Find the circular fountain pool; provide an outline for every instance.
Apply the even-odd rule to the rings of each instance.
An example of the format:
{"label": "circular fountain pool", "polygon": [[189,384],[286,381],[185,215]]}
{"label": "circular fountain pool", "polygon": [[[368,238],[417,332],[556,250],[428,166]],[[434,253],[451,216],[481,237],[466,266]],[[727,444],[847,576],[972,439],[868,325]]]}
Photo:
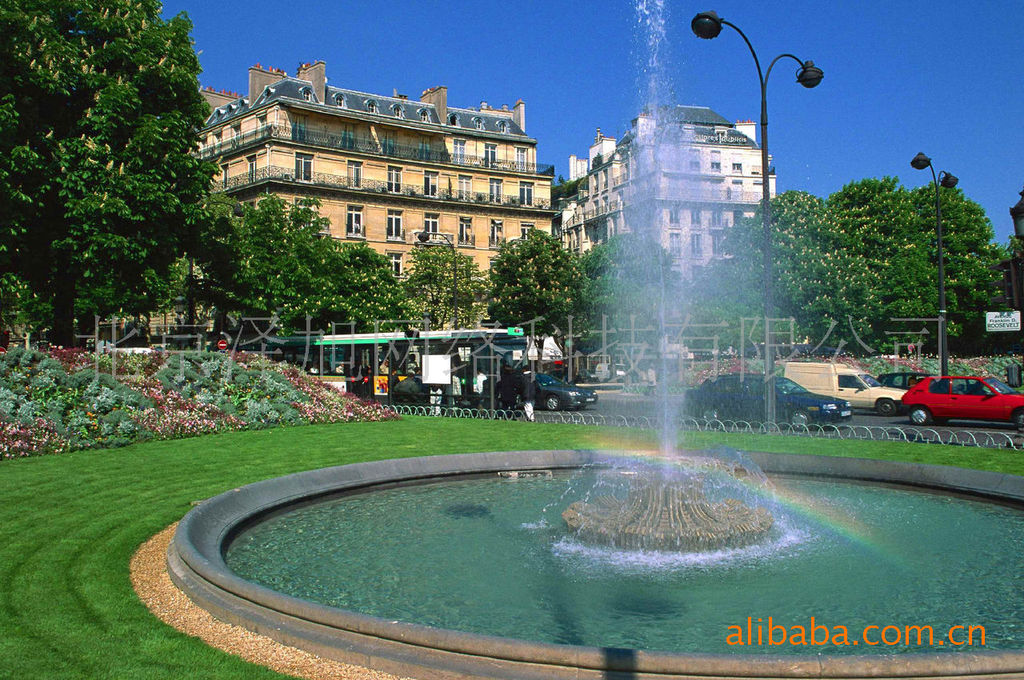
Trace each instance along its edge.
{"label": "circular fountain pool", "polygon": [[[429,458],[357,465],[282,478],[227,493],[195,509],[181,524],[169,557],[173,578],[200,603],[228,619],[329,656],[401,672],[446,669],[487,677],[543,672],[538,677],[599,676],[609,668],[642,674],[780,677],[929,676],[1024,669],[1024,586],[1024,511],[991,498],[1019,501],[1024,495],[1020,478],[944,468],[798,456],[760,456],[757,462],[773,475],[770,484],[745,482],[726,489],[703,483],[702,509],[734,498],[755,513],[769,512],[775,521],[754,541],[699,550],[634,550],[592,540],[567,526],[562,511],[602,498],[624,498],[635,481],[637,462],[625,459],[585,468],[607,456],[578,452],[534,452]],[[768,616],[790,636],[798,627],[825,626],[831,635],[844,626],[849,644],[767,645]],[[936,631],[933,645],[869,645],[887,626],[930,625]],[[957,646],[943,640],[955,625],[985,626],[985,646]],[[985,501],[933,492],[937,488],[989,496]],[[499,476],[511,470],[541,473]],[[866,639],[860,631],[878,625]]]}

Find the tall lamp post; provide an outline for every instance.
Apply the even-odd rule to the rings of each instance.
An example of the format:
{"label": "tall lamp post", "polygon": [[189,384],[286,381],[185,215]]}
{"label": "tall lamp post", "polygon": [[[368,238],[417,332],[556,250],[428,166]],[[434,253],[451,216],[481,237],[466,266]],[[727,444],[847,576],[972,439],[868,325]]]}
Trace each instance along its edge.
{"label": "tall lamp post", "polygon": [[1021,198],[1016,205],[1010,208],[1010,214],[1014,225],[1015,235],[1019,238],[1024,238],[1024,189],[1020,193]]}
{"label": "tall lamp post", "polygon": [[954,188],[958,182],[958,178],[942,170],[937,176],[930,158],[922,153],[918,153],[911,161],[911,166],[915,169],[922,170],[930,167],[933,177],[933,185],[935,189],[935,201],[936,223],[938,275],[938,315],[939,337],[940,375],[949,375],[948,364],[947,312],[946,303],[943,240],[939,187]]}
{"label": "tall lamp post", "polygon": [[796,61],[799,66],[795,80],[807,89],[816,87],[823,78],[823,71],[814,65],[814,61],[803,61],[789,53],[780,54],[772,60],[766,71],[762,71],[759,59],[747,36],[734,24],[721,18],[713,11],[698,13],[691,22],[691,28],[696,36],[703,39],[713,39],[719,35],[723,25],[729,26],[738,32],[748,47],[754,59],[760,83],[761,102],[760,119],[762,174],[763,277],[765,326],[764,365],[765,387],[765,420],[772,423],[775,419],[774,372],[774,361],[770,360],[771,334],[770,323],[773,312],[771,237],[771,217],[767,128],[768,124],[767,105],[767,81],[775,64],[780,60],[786,58]]}
{"label": "tall lamp post", "polygon": [[[452,249],[453,268],[452,291],[453,317],[453,331],[458,329],[457,277],[458,253],[453,239],[446,233],[421,231],[418,235],[418,239],[422,245],[429,246],[441,246],[446,245]],[[443,241],[438,241],[432,240],[432,237],[440,237]]]}

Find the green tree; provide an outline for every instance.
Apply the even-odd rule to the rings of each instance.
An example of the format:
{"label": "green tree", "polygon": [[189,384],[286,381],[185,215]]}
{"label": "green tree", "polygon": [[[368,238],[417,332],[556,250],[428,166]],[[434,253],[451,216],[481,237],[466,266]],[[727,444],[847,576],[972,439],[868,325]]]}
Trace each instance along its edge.
{"label": "green tree", "polygon": [[191,24],[183,15],[164,21],[157,0],[8,0],[0,12],[0,159],[0,200],[5,207],[0,216],[0,272],[15,274],[51,313],[51,340],[61,344],[73,344],[75,316],[89,322],[91,313],[141,313],[153,308],[153,291],[166,284],[168,269],[180,254],[190,228],[205,217],[200,206],[209,189],[213,168],[190,154],[208,109],[198,93],[199,64],[189,36]]}
{"label": "green tree", "polygon": [[[448,247],[431,246],[415,248],[412,253],[410,266],[411,270],[403,285],[414,316],[419,317],[429,314],[432,326],[439,327],[451,325],[453,318],[453,283],[456,284],[455,296],[457,300],[459,325],[464,328],[474,327],[486,313],[487,280],[473,259]],[[457,276],[454,268],[457,261]]]}
{"label": "green tree", "polygon": [[585,310],[585,281],[578,257],[563,248],[558,240],[538,230],[531,230],[525,238],[504,243],[491,267],[492,298],[490,306],[490,317],[506,324],[526,324],[532,322],[536,336],[550,336],[558,329],[565,332],[570,314],[579,318]]}
{"label": "green tree", "polygon": [[364,244],[343,244],[323,235],[330,222],[319,215],[317,201],[308,201],[293,205],[276,196],[267,196],[254,208],[246,208],[243,218],[234,220],[229,242],[234,261],[228,264],[229,275],[215,279],[218,293],[233,310],[248,316],[268,316],[278,310],[281,321],[290,330],[303,330],[308,316],[313,330],[330,330],[330,323],[353,324],[357,332],[373,330],[374,320],[407,318],[409,314],[402,289],[385,257]]}

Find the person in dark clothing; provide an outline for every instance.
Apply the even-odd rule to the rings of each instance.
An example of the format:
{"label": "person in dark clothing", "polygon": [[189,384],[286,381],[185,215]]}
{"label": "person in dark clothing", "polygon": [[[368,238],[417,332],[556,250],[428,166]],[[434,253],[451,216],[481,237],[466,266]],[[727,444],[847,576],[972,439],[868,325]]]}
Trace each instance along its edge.
{"label": "person in dark clothing", "polygon": [[502,408],[506,410],[513,410],[521,391],[521,375],[518,371],[514,371],[511,366],[503,365],[501,369],[501,375],[498,382],[498,393]]}
{"label": "person in dark clothing", "polygon": [[525,417],[527,421],[534,421],[534,404],[536,389],[534,378],[534,374],[530,371],[524,370],[521,376],[521,395]]}

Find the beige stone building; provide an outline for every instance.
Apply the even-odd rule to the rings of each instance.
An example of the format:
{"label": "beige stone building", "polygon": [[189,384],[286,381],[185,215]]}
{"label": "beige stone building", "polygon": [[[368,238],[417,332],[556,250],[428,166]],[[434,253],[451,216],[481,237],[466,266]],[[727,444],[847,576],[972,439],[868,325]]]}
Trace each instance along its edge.
{"label": "beige stone building", "polygon": [[[752,216],[760,203],[764,178],[760,148],[755,139],[755,124],[751,121],[733,123],[706,107],[678,106],[662,111],[657,118],[645,112],[632,121],[631,129],[619,141],[598,131],[586,158],[569,157],[571,179],[584,178],[576,194],[561,199],[554,229],[566,248],[582,253],[613,235],[634,230],[629,221],[640,219],[653,224],[663,245],[673,256],[674,266],[688,277],[715,257],[721,256],[724,234],[737,220]],[[768,175],[770,194],[775,195],[775,177],[770,168]]]}
{"label": "beige stone building", "polygon": [[537,140],[525,134],[525,104],[520,100],[512,107],[491,108],[485,101],[475,108],[449,107],[446,87],[427,89],[416,101],[397,93],[387,96],[328,86],[324,61],[301,65],[294,77],[277,68],[250,67],[248,95],[205,89],[203,94],[213,110],[200,134],[200,155],[217,163],[216,189],[248,202],[270,192],[291,200],[318,198],[322,215],[330,219],[330,236],[341,240],[363,241],[388,257],[396,274],[403,274],[420,231],[441,234],[434,241],[448,239],[486,270],[503,240],[519,238],[531,229],[551,230],[550,185],[554,167],[537,165]]}

